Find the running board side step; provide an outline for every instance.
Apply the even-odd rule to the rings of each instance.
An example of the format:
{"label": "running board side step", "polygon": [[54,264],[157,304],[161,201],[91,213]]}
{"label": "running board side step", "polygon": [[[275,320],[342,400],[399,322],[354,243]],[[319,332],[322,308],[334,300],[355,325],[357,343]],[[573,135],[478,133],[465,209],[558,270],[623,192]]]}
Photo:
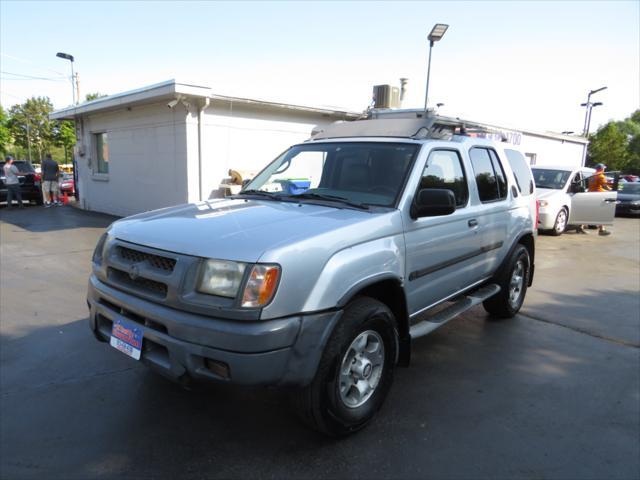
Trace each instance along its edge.
{"label": "running board side step", "polygon": [[453,304],[430,317],[410,327],[410,337],[413,339],[421,337],[427,334],[473,307],[481,303],[485,300],[499,293],[501,287],[496,284],[488,284],[463,296]]}

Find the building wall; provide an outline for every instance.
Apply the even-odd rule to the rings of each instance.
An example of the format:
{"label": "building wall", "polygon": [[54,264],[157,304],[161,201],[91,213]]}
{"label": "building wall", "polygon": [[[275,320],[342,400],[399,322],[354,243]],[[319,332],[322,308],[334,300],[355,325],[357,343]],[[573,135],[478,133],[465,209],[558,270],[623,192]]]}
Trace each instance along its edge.
{"label": "building wall", "polygon": [[[219,105],[215,103],[205,110],[203,117],[202,160],[203,190],[203,198],[215,198],[222,195],[219,185],[224,178],[228,177],[228,170],[232,169],[245,173],[257,173],[286,149],[309,138],[314,126],[330,124],[334,120],[317,113],[270,111],[263,108],[233,104]],[[188,131],[189,145],[197,148],[197,116],[189,116],[188,121]],[[189,155],[189,173],[194,172],[194,178],[197,178],[197,150],[193,156],[190,148]],[[198,190],[198,183],[189,181],[190,201],[196,201]]]}
{"label": "building wall", "polygon": [[[187,148],[185,132],[185,112],[167,108],[166,102],[156,104],[85,116],[83,120],[82,145],[85,155],[77,157],[81,208],[123,216],[186,202],[188,197],[186,165]],[[98,174],[94,134],[102,132],[108,133],[109,159],[109,175]]]}
{"label": "building wall", "polygon": [[518,148],[525,153],[531,153],[535,154],[535,165],[553,165],[575,167],[581,166],[584,146],[582,144],[559,140],[553,138],[534,136],[526,133],[522,135],[520,147]]}
{"label": "building wall", "polygon": [[[164,101],[156,104],[84,116],[82,139],[85,156],[77,156],[81,206],[86,209],[123,216],[183,203],[200,201],[198,159],[198,117],[196,105],[191,105],[188,110],[181,103],[170,109]],[[218,105],[214,103],[203,113],[202,157],[203,199],[222,196],[223,191],[218,187],[231,168],[245,172],[257,173],[289,146],[306,140],[315,126],[329,124],[334,120],[317,113],[271,111],[263,107]],[[98,174],[94,133],[108,133],[109,157],[109,175]]]}

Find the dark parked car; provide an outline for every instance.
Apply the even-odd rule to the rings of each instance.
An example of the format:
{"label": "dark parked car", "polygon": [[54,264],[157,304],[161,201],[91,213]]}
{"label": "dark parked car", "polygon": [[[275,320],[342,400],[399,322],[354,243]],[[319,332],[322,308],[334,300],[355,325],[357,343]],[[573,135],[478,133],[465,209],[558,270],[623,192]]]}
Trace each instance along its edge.
{"label": "dark parked car", "polygon": [[629,215],[640,216],[640,183],[634,183],[628,182],[626,183],[620,183],[618,191],[616,209],[616,215]]}
{"label": "dark parked car", "polygon": [[[40,175],[36,173],[32,165],[25,161],[14,161],[14,164],[20,172],[27,173],[27,175],[18,177],[19,179],[23,201],[27,202],[32,201],[39,205],[43,205],[43,199],[41,185],[41,179]],[[0,164],[0,202],[6,202],[7,198],[7,188],[5,184],[4,168],[5,163],[3,160]]]}

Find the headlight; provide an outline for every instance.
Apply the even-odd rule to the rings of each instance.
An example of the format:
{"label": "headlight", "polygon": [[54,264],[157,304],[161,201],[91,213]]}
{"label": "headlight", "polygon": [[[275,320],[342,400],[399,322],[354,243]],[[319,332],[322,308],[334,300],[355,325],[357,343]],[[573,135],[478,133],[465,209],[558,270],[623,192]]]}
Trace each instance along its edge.
{"label": "headlight", "polygon": [[632,201],[631,204],[633,206],[640,206],[640,200],[638,201]]}
{"label": "headlight", "polygon": [[266,305],[270,302],[274,295],[277,287],[280,275],[280,267],[276,265],[254,265],[250,273],[244,290],[241,307],[261,307]]}
{"label": "headlight", "polygon": [[546,200],[539,200],[539,203],[540,207],[544,207],[548,206],[548,201]]}
{"label": "headlight", "polygon": [[108,235],[105,231],[100,238],[94,250],[92,258],[93,263],[98,265],[102,264],[103,252],[105,244]]}
{"label": "headlight", "polygon": [[203,263],[199,280],[197,290],[203,293],[225,297],[235,298],[237,294],[244,275],[246,264],[238,262],[208,259]]}

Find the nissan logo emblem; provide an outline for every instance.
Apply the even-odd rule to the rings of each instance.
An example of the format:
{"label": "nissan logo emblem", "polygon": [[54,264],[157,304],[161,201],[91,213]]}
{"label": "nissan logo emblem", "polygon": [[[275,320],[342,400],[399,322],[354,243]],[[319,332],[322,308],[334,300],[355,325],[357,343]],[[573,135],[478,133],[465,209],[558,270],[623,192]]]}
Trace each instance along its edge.
{"label": "nissan logo emblem", "polygon": [[128,274],[131,280],[135,280],[138,278],[139,274],[139,268],[137,264],[134,264],[130,265],[128,270]]}

